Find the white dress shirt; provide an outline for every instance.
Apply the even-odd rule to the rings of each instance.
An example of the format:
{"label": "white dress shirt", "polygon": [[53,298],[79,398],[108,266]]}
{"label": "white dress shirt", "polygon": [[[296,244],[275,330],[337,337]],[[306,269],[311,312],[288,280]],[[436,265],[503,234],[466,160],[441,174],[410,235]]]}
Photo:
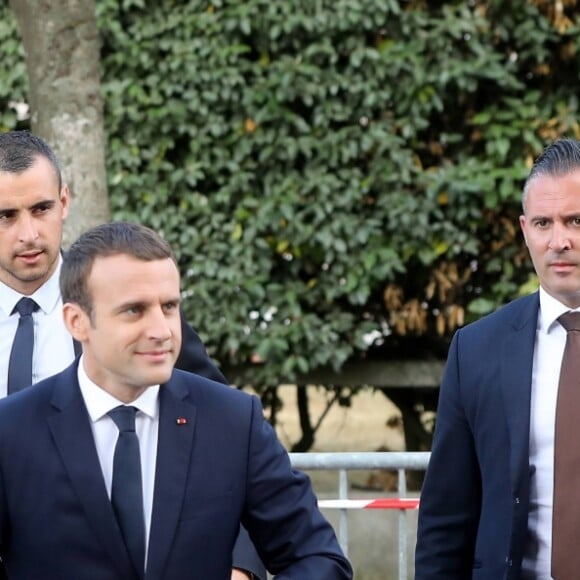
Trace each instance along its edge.
{"label": "white dress shirt", "polygon": [[[115,407],[126,404],[114,397],[91,381],[84,370],[82,356],[78,368],[78,377],[80,388],[91,422],[91,427],[106,488],[109,498],[111,497],[114,452],[119,432],[114,420],[106,414]],[[146,539],[146,561],[147,558],[153,501],[157,448],[159,419],[159,385],[155,385],[146,389],[131,405],[138,409],[135,425],[140,447]]]}
{"label": "white dress shirt", "polygon": [[553,502],[554,448],[555,415],[560,371],[566,339],[566,330],[556,321],[559,316],[571,310],[540,288],[540,309],[537,326],[533,365],[531,393],[529,464],[533,471],[530,481],[530,500],[528,522],[528,538],[522,568],[521,579],[546,580],[551,578],[552,512]]}
{"label": "white dress shirt", "polygon": [[[62,307],[62,302],[59,285],[59,276],[62,260],[61,256],[57,269],[45,284],[30,296],[39,306],[39,310],[32,314],[34,326],[34,344],[32,370],[32,379],[34,383],[58,373],[72,363],[75,355],[73,341],[63,322]],[[24,296],[0,282],[0,397],[7,396],[7,387],[8,365],[13,341],[18,325],[19,313],[10,314],[17,303]]]}

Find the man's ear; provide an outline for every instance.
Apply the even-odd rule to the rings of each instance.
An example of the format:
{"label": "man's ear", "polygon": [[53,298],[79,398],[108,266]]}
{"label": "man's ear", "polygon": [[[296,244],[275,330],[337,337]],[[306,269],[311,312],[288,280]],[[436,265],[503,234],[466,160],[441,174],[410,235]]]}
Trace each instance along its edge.
{"label": "man's ear", "polygon": [[74,339],[81,343],[86,340],[88,333],[88,328],[90,324],[90,320],[88,315],[77,303],[65,303],[63,307],[63,319],[66,327]]}
{"label": "man's ear", "polygon": [[70,205],[70,197],[68,185],[64,183],[61,188],[59,196],[59,199],[62,206],[62,218],[64,221],[68,217]]}
{"label": "man's ear", "polygon": [[526,229],[527,221],[526,223],[526,218],[524,214],[521,214],[519,218],[520,228],[523,235],[526,246],[528,245],[527,242]]}

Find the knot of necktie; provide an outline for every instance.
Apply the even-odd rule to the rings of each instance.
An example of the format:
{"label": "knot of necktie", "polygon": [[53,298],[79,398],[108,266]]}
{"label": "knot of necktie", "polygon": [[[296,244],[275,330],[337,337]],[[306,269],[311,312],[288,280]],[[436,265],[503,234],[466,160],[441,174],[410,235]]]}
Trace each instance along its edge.
{"label": "knot of necktie", "polygon": [[114,421],[120,432],[135,432],[135,419],[137,408],[132,406],[121,405],[108,412],[108,414]]}
{"label": "knot of necktie", "polygon": [[580,311],[568,311],[562,315],[558,318],[558,322],[564,327],[567,332],[574,331],[580,331]]}
{"label": "knot of necktie", "polygon": [[18,312],[21,317],[26,316],[30,316],[34,312],[38,310],[39,308],[38,304],[32,299],[28,297],[23,297],[18,301],[13,310],[12,313]]}

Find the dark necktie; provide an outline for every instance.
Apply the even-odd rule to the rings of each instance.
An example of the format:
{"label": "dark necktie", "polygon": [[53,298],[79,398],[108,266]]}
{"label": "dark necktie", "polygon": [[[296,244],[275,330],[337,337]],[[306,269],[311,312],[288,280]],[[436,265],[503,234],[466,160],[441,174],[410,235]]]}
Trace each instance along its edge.
{"label": "dark necktie", "polygon": [[578,538],[580,534],[580,500],[578,493],[580,485],[580,312],[568,312],[557,319],[567,332],[567,336],[560,374],[556,412],[554,451],[554,480],[552,534],[552,577],[556,580],[568,580],[580,577],[580,549],[578,545]]}
{"label": "dark necktie", "polygon": [[32,383],[32,363],[34,340],[34,331],[32,315],[39,308],[37,303],[31,298],[23,297],[17,303],[12,313],[19,312],[19,318],[17,330],[14,339],[9,360],[8,370],[7,393],[11,394],[30,386]]}
{"label": "dark necktie", "polygon": [[111,501],[127,547],[139,576],[144,577],[145,547],[145,526],[143,504],[143,495],[139,443],[135,428],[135,416],[137,409],[134,407],[121,405],[108,413],[119,429],[119,434],[114,454]]}

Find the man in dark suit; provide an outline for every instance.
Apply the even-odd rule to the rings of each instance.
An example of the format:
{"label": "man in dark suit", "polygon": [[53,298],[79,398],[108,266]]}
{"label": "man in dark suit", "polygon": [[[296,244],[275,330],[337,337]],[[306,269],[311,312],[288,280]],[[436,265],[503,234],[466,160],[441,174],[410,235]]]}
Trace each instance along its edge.
{"label": "man in dark suit", "polygon": [[[10,578],[26,580],[60,578],[116,580],[197,578],[225,579],[230,577],[232,551],[241,519],[269,570],[281,578],[351,579],[351,567],[341,552],[333,530],[320,513],[307,476],[292,470],[287,453],[264,418],[258,398],[197,375],[174,369],[181,342],[179,270],[169,247],[153,230],[135,224],[110,223],[89,230],[72,245],[61,268],[60,282],[66,328],[83,347],[82,357],[60,373],[0,401],[0,552]],[[119,466],[117,454],[123,437],[135,439],[138,468],[130,478],[125,471],[134,459],[125,453]],[[121,427],[114,414],[129,411],[136,420],[133,426]],[[142,481],[120,507],[118,498],[141,477]]]}
{"label": "man in dark suit", "polygon": [[[58,280],[62,259],[60,248],[63,222],[67,217],[70,200],[67,184],[63,182],[58,161],[50,148],[42,139],[28,132],[16,131],[0,134],[0,397],[6,396],[9,359],[18,322],[18,314],[14,312],[15,305],[23,297],[32,297],[40,307],[33,315],[35,336],[32,366],[32,384],[37,382],[67,367],[80,351],[80,345],[74,342],[63,324],[61,299]],[[182,345],[176,367],[225,383],[226,379],[209,358],[199,337],[182,316]],[[243,529],[234,552],[234,567],[231,578],[247,578],[251,575],[265,580],[265,570]]]}
{"label": "man in dark suit", "polygon": [[[459,330],[453,338],[441,386],[432,453],[421,496],[416,553],[416,580],[500,579],[546,579],[571,580],[580,576],[578,566],[572,575],[556,573],[552,550],[560,541],[552,533],[561,520],[561,511],[556,517],[555,466],[557,401],[562,397],[559,379],[567,336],[561,317],[580,308],[580,142],[563,138],[549,146],[536,161],[525,184],[520,225],[541,286],[539,292],[516,300],[492,314]],[[574,547],[580,528],[579,518],[566,557],[568,563],[577,556],[578,548]],[[560,439],[564,449],[577,446],[576,439]],[[574,508],[575,499],[568,496],[564,510]],[[571,485],[580,489],[580,480]]]}

